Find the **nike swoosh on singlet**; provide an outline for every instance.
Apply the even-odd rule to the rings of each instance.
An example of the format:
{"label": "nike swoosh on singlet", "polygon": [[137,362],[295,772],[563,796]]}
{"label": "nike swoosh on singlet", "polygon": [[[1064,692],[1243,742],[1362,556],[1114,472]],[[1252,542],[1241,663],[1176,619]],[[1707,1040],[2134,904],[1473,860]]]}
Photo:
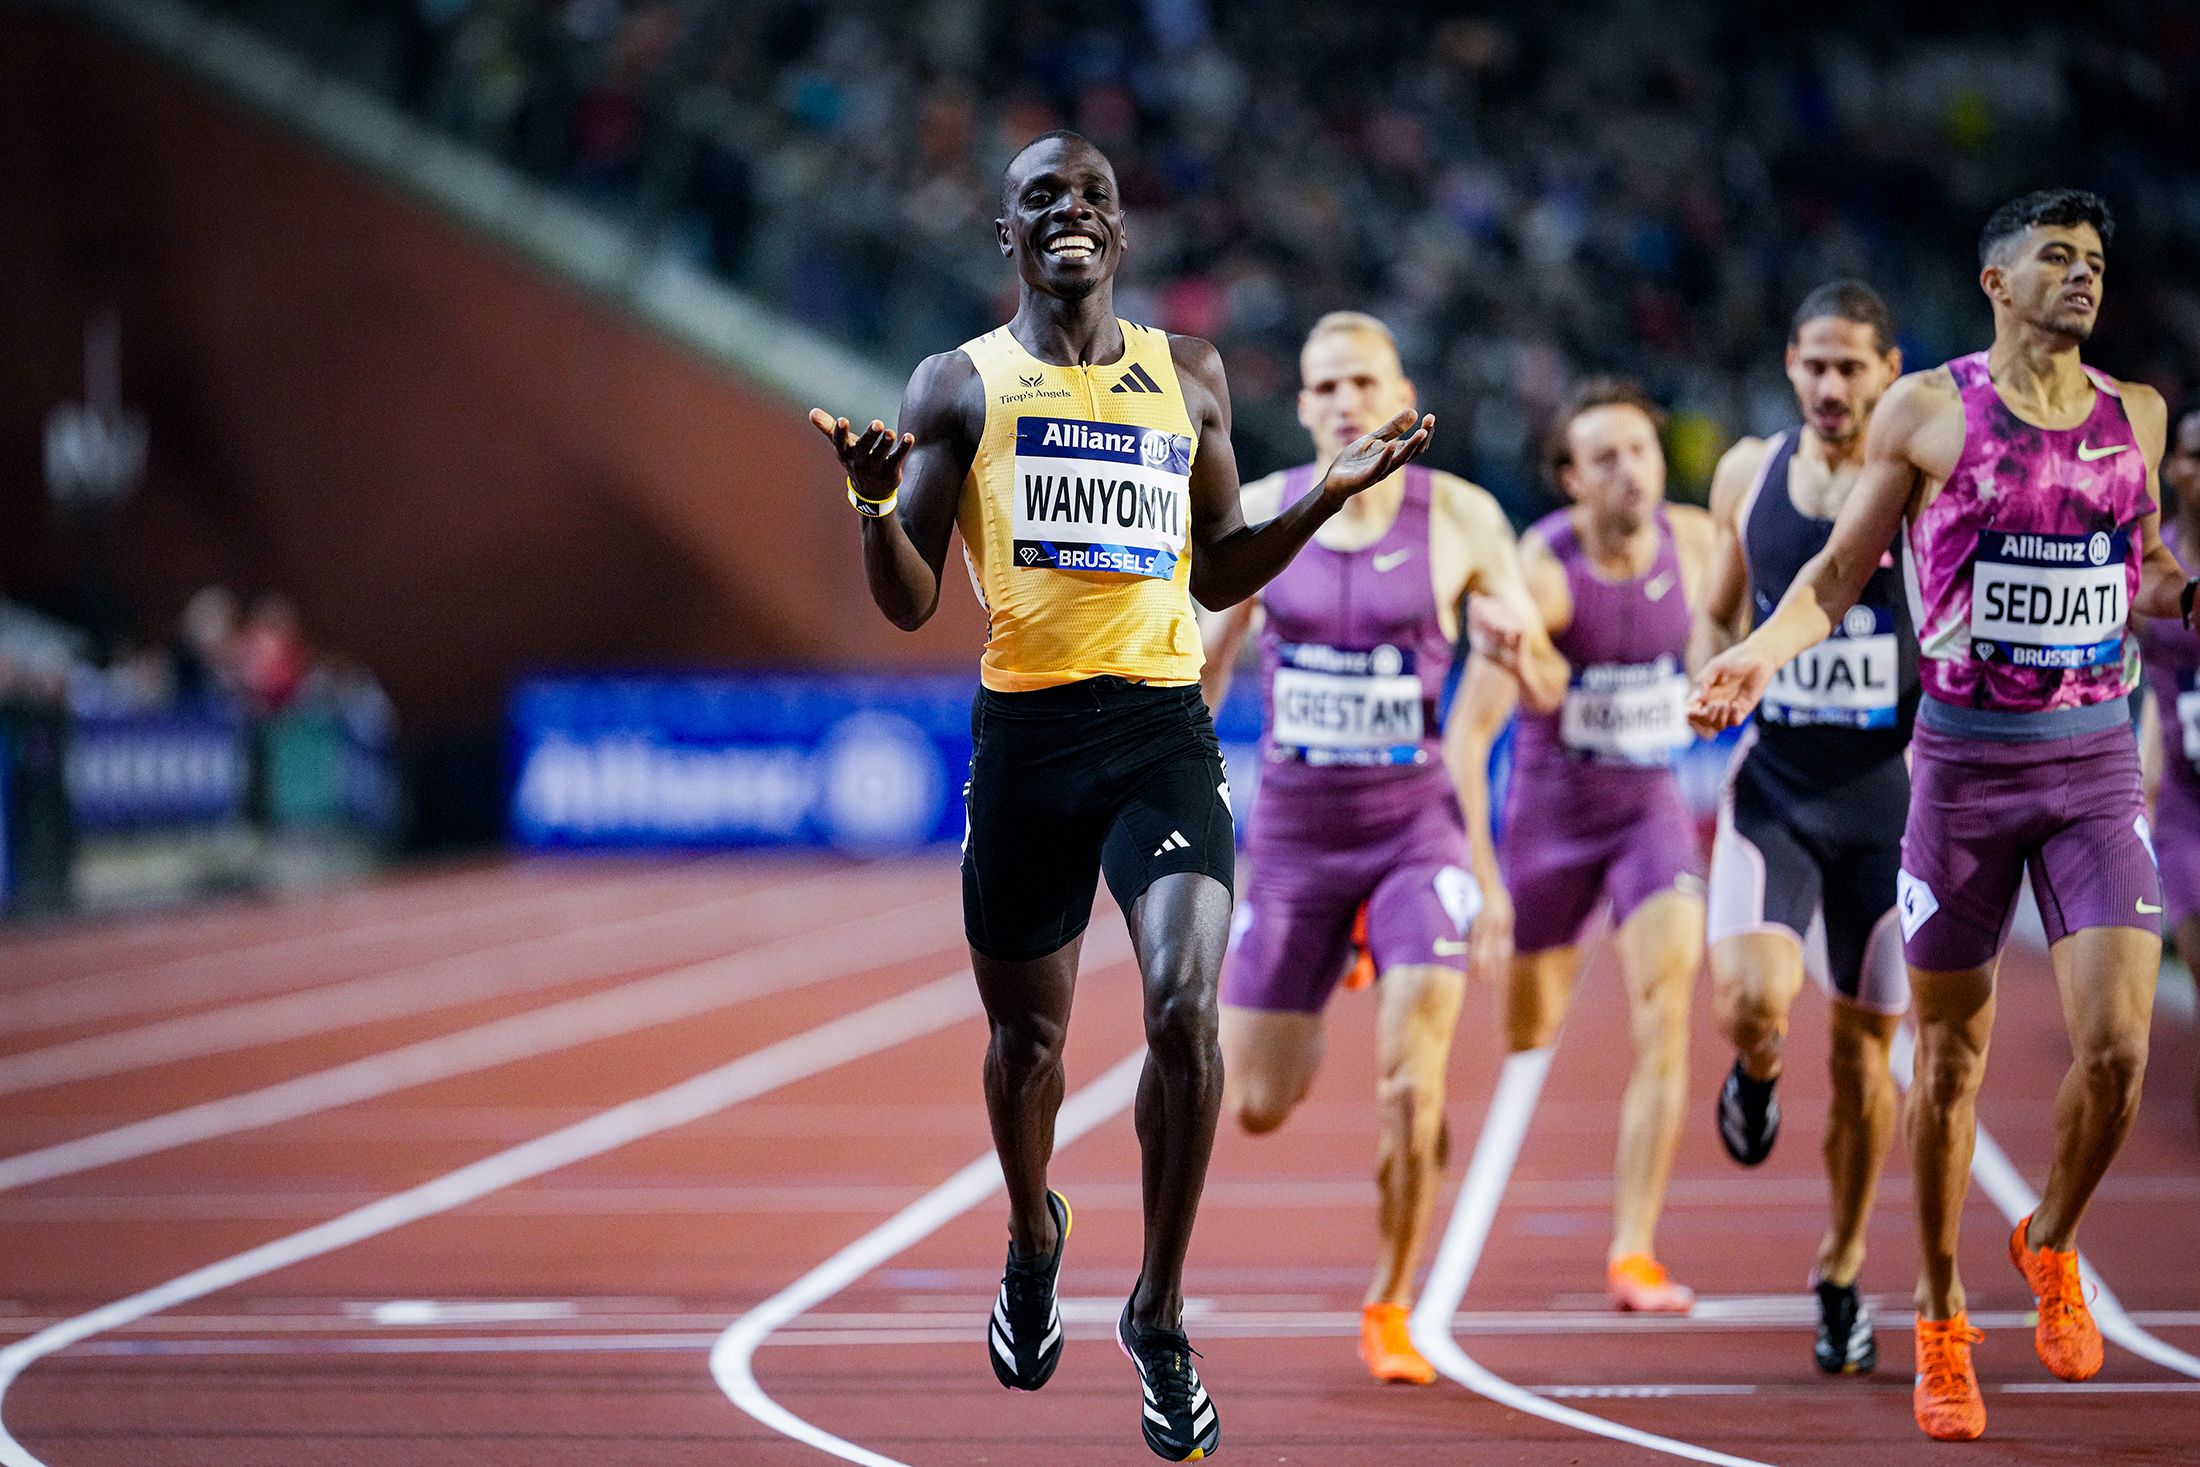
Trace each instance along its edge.
{"label": "nike swoosh on singlet", "polygon": [[2127,444],[2114,445],[2095,449],[2088,443],[2082,441],[2078,453],[2081,461],[2091,462],[2124,451],[2133,445]]}
{"label": "nike swoosh on singlet", "polygon": [[1660,601],[1673,585],[1673,575],[1667,572],[1654,577],[1646,583],[1644,588],[1647,598],[1653,602]]}
{"label": "nike swoosh on singlet", "polygon": [[1471,949],[1468,942],[1437,938],[1433,942],[1434,952],[1439,956],[1456,956],[1465,954]]}
{"label": "nike swoosh on singlet", "polygon": [[2160,905],[2150,904],[2141,899],[2136,901],[2137,911],[2141,914],[2159,914],[2163,909]]}
{"label": "nike swoosh on singlet", "polygon": [[1411,557],[1413,552],[1410,548],[1375,556],[1372,563],[1374,570],[1378,573],[1385,573],[1395,568]]}

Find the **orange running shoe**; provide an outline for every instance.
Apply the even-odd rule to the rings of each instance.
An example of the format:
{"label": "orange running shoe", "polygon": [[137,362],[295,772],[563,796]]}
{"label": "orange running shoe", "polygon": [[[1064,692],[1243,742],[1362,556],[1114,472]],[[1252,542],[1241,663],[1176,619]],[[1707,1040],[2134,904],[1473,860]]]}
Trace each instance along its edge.
{"label": "orange running shoe", "polygon": [[1623,1311],[1685,1314],[1691,1311],[1695,1297],[1691,1289],[1671,1281],[1664,1267],[1648,1253],[1631,1253],[1612,1260],[1608,1268],[1608,1291],[1615,1304]]}
{"label": "orange running shoe", "polygon": [[1986,1414],[1969,1347],[1983,1340],[1983,1332],[1971,1327],[1966,1313],[1958,1312],[1951,1320],[1940,1321],[1916,1318],[1916,1372],[1913,1390],[1913,1410],[1919,1426],[1929,1438],[1944,1441],[1976,1440],[1985,1430]]}
{"label": "orange running shoe", "polygon": [[1438,1372],[1419,1352],[1410,1338],[1407,1308],[1394,1302],[1364,1305],[1360,1335],[1360,1354],[1374,1378],[1382,1382],[1427,1385],[1436,1381]]}
{"label": "orange running shoe", "polygon": [[2028,1249],[2026,1239],[2030,1215],[2016,1225],[2010,1241],[2010,1257],[2031,1288],[2036,1300],[2035,1350],[2039,1358],[2054,1376],[2066,1381],[2084,1381],[2099,1373],[2105,1361],[2102,1337],[2087,1307],[2076,1250]]}
{"label": "orange running shoe", "polygon": [[1369,945],[1368,924],[1368,904],[1362,901],[1357,910],[1351,935],[1353,947],[1353,962],[1341,984],[1348,991],[1367,989],[1372,986],[1377,977],[1375,962]]}

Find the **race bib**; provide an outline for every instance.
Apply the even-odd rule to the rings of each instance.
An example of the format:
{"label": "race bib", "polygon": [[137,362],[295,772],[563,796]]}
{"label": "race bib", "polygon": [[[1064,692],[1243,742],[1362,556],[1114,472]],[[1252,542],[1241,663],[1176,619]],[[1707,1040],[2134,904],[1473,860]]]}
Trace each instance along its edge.
{"label": "race bib", "polygon": [[1024,416],[1017,419],[1012,522],[1013,557],[1017,568],[1097,572],[1165,579],[1172,577],[1187,544],[1192,439],[1162,431],[1087,421]]}
{"label": "race bib", "polygon": [[1566,694],[1560,713],[1560,741],[1569,751],[1607,763],[1652,767],[1668,765],[1691,738],[1684,718],[1689,685],[1675,658],[1667,655],[1650,664],[1597,664],[1581,669]]}
{"label": "race bib", "polygon": [[1384,645],[1367,651],[1351,651],[1314,644],[1283,644],[1279,648],[1279,662],[1272,685],[1271,742],[1279,750],[1313,765],[1389,765],[1425,761],[1423,691],[1411,650]]}
{"label": "race bib", "polygon": [[1897,722],[1899,663],[1894,614],[1891,609],[1860,604],[1851,608],[1833,634],[1779,670],[1761,705],[1761,716],[1770,722],[1791,726],[1892,727]]}
{"label": "race bib", "polygon": [[2128,530],[2082,534],[1981,531],[1972,577],[1971,636],[1974,656],[2022,667],[2045,669],[2084,668],[2121,661],[2129,609],[2127,586]]}

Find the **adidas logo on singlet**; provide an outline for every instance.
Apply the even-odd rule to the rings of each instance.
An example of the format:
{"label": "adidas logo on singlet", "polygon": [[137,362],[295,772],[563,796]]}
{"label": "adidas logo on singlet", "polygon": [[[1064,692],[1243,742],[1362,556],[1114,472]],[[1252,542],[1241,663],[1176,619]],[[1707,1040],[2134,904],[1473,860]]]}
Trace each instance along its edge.
{"label": "adidas logo on singlet", "polygon": [[1160,393],[1164,391],[1145,370],[1141,365],[1134,364],[1110,390],[1114,393]]}

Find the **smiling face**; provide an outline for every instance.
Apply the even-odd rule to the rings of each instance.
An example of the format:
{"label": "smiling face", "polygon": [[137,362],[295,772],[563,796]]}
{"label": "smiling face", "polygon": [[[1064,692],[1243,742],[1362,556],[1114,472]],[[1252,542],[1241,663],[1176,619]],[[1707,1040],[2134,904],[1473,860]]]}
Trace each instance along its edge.
{"label": "smiling face", "polygon": [[1404,374],[1393,344],[1373,330],[1345,328],[1320,331],[1302,349],[1302,387],[1298,396],[1298,418],[1313,438],[1319,460],[1330,461],[1353,441],[1396,417],[1401,411],[1414,405],[1414,388]]}
{"label": "smiling face", "polygon": [[1878,399],[1900,374],[1900,353],[1893,347],[1882,351],[1876,327],[1837,316],[1822,316],[1802,323],[1786,353],[1785,370],[1806,421],[1820,440],[1840,448],[1854,442],[1862,432]]}
{"label": "smiling face", "polygon": [[1631,403],[1619,402],[1590,407],[1576,414],[1564,429],[1569,461],[1559,471],[1560,484],[1570,498],[1583,507],[1615,538],[1631,537],[1641,529],[1664,496],[1666,468],[1657,428],[1650,415]]}
{"label": "smiling face", "polygon": [[1123,217],[1112,167],[1097,149],[1079,138],[1045,137],[1029,146],[1012,161],[1003,182],[1003,215],[995,222],[1001,251],[1015,262],[1021,280],[1032,290],[1069,300],[1082,299],[1114,277],[1125,244]]}
{"label": "smiling face", "polygon": [[2068,225],[2035,225],[2003,247],[1981,273],[1981,283],[1997,309],[2025,325],[2080,344],[2089,337],[2097,319],[2102,296],[2105,256],[2101,238],[2091,223]]}

